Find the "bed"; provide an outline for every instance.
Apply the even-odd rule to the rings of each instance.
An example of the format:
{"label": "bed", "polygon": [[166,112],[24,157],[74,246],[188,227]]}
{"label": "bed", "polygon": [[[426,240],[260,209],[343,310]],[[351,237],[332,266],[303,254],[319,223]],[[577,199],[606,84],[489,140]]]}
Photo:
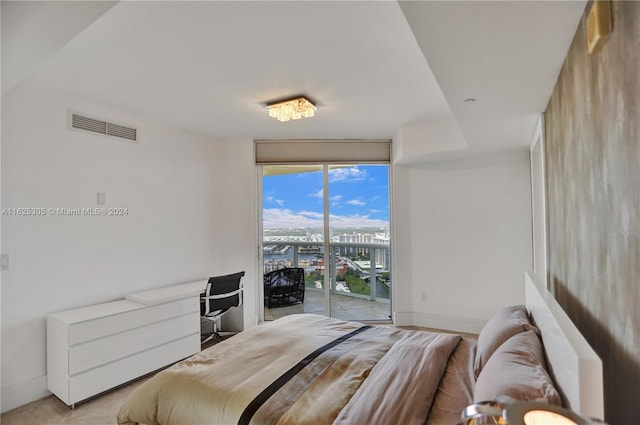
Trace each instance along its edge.
{"label": "bed", "polygon": [[563,405],[589,417],[603,419],[601,369],[598,359],[550,296],[540,293],[527,276],[526,289],[526,305],[503,307],[491,318],[476,339],[448,333],[404,330],[389,326],[373,326],[307,314],[293,315],[250,329],[178,363],[154,376],[136,389],[122,407],[118,415],[119,425],[230,424],[316,425],[377,424],[457,424],[463,408],[470,404],[506,396],[518,400],[542,400],[549,404]]}

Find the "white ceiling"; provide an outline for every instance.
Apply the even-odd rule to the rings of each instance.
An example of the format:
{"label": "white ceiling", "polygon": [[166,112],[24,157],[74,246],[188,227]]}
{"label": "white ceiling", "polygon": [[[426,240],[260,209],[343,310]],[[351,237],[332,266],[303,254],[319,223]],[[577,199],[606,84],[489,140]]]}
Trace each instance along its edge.
{"label": "white ceiling", "polygon": [[1,12],[2,46],[2,94],[6,93],[37,69],[51,56],[90,24],[118,2],[114,1],[82,1],[78,2],[50,1],[4,1],[0,3]]}
{"label": "white ceiling", "polygon": [[[545,110],[562,65],[585,7],[585,1],[401,1],[400,5],[456,118],[469,147],[476,150],[486,149],[490,151],[496,147],[528,145],[539,114]],[[463,103],[468,98],[476,98],[476,103]]]}
{"label": "white ceiling", "polygon": [[[406,124],[444,120],[454,116],[471,148],[524,146],[528,143],[537,114],[544,110],[584,6],[584,2],[498,2],[360,1],[348,2],[322,1],[190,2],[172,1],[110,2],[87,12],[88,2],[38,2],[59,18],[42,22],[25,36],[20,21],[44,10],[32,5],[28,10],[2,1],[3,94],[22,80],[27,84],[66,90],[130,112],[219,139],[236,138],[269,139],[312,138],[391,138]],[[268,117],[263,107],[267,101],[303,93],[319,104],[315,118],[281,123]],[[7,56],[8,52],[37,51],[40,59],[20,64],[20,53]],[[69,10],[72,4],[85,5],[84,13]],[[461,103],[467,96],[479,99],[473,106]],[[60,36],[60,15],[68,30]],[[5,24],[8,9],[13,24]],[[57,3],[62,7],[56,13],[51,10]]]}

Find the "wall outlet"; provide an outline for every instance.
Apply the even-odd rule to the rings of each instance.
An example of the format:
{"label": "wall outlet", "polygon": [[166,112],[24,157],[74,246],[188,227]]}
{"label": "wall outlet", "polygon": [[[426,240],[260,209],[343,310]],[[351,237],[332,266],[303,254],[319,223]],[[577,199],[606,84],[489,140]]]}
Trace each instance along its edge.
{"label": "wall outlet", "polygon": [[98,192],[97,195],[97,205],[106,205],[106,193],[104,192]]}
{"label": "wall outlet", "polygon": [[422,303],[423,302],[427,302],[428,297],[427,296],[427,291],[422,291],[421,296]]}

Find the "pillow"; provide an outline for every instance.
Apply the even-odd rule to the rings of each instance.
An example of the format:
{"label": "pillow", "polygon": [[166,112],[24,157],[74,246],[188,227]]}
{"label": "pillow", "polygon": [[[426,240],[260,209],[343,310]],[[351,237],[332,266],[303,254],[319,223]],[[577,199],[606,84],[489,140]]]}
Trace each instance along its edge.
{"label": "pillow", "polygon": [[500,345],[511,337],[521,332],[534,329],[537,333],[537,328],[531,324],[526,307],[522,305],[513,306],[503,307],[495,313],[482,329],[478,337],[478,343],[474,366],[475,377],[478,377],[482,369],[493,353]]}
{"label": "pillow", "polygon": [[499,347],[487,362],[477,379],[474,391],[474,403],[489,401],[505,396],[518,401],[542,401],[552,404],[561,405],[561,398],[546,370],[542,344],[537,334],[533,331],[527,331],[513,336]]}

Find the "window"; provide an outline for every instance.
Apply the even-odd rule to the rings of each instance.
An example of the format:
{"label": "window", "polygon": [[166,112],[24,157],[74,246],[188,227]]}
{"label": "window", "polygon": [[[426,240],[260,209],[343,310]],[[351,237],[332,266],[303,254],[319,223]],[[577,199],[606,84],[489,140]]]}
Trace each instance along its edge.
{"label": "window", "polygon": [[[259,165],[265,151],[256,141],[256,158],[261,170],[262,254],[265,273],[282,268],[297,267],[304,269],[305,283],[304,304],[294,297],[276,300],[285,302],[264,308],[264,320],[271,320],[288,314],[304,312],[323,314],[346,320],[390,321],[391,265],[389,214],[389,142],[374,141],[376,149],[386,152],[386,162],[378,158],[371,160],[371,149],[367,157],[374,163],[348,161],[340,164],[333,149],[347,143],[347,152],[358,153],[354,146],[364,146],[367,142],[349,141],[331,142],[331,160],[323,163],[291,157],[296,148],[288,149],[281,155],[270,153],[269,164]],[[313,149],[315,157],[327,159],[322,153],[322,141],[302,142],[267,142],[279,148],[306,146],[298,151],[304,154]],[[276,164],[279,156],[284,164]]]}

